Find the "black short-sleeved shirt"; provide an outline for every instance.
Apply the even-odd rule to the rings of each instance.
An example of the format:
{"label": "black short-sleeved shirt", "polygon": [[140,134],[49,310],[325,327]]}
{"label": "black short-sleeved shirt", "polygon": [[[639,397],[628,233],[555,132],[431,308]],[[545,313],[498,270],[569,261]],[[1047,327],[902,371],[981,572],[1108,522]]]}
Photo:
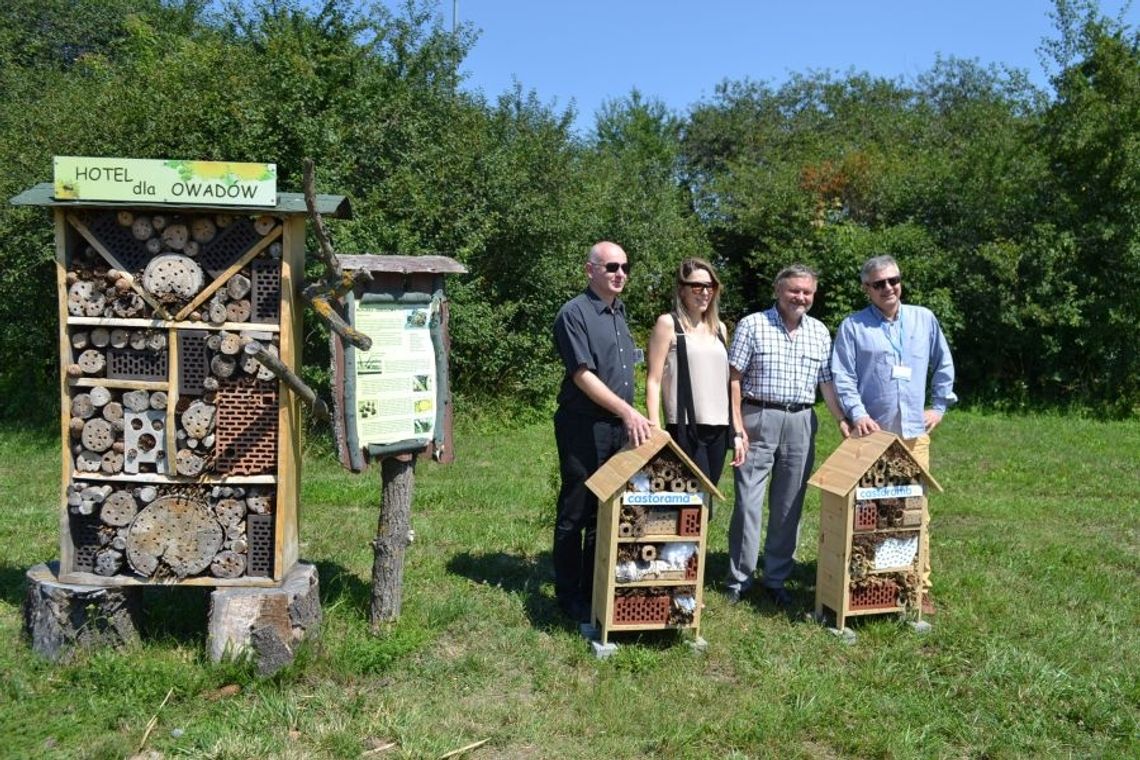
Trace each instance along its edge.
{"label": "black short-sleeved shirt", "polygon": [[573,382],[572,375],[582,366],[596,374],[607,387],[628,403],[633,404],[634,380],[635,346],[626,322],[624,306],[617,298],[611,308],[588,287],[584,292],[563,305],[554,323],[555,347],[565,366],[565,372],[558,398],[560,408],[596,417],[614,417],[612,413],[596,404]]}

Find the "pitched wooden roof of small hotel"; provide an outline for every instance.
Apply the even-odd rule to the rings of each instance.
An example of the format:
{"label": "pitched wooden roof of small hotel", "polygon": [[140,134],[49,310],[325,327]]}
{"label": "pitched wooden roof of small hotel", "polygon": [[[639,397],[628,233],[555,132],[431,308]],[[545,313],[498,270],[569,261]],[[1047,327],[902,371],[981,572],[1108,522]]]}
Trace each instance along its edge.
{"label": "pitched wooden roof of small hotel", "polygon": [[939,492],[943,490],[927,469],[920,464],[895,434],[885,431],[877,431],[866,436],[846,438],[817,470],[807,483],[823,490],[843,497],[852,490],[871,466],[896,442],[908,458],[920,469],[922,476],[928,484]]}
{"label": "pitched wooden roof of small hotel", "polygon": [[702,489],[710,493],[717,499],[724,501],[724,496],[708,479],[699,468],[664,430],[653,428],[649,438],[637,448],[626,448],[614,455],[586,481],[586,485],[601,500],[608,500],[625,487],[632,476],[664,448],[668,447],[699,481]]}

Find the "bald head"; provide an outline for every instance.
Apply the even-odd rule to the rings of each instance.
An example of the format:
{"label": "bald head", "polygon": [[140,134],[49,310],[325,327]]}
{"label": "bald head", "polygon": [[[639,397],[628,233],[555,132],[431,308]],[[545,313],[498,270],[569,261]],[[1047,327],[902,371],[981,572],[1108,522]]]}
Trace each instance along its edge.
{"label": "bald head", "polygon": [[628,279],[629,265],[625,251],[614,242],[602,241],[595,244],[590,250],[585,268],[590,287],[599,297],[610,303],[621,293]]}
{"label": "bald head", "polygon": [[591,248],[588,255],[588,262],[595,262],[607,260],[616,255],[620,254],[621,257],[625,258],[625,253],[621,246],[609,241],[600,241]]}

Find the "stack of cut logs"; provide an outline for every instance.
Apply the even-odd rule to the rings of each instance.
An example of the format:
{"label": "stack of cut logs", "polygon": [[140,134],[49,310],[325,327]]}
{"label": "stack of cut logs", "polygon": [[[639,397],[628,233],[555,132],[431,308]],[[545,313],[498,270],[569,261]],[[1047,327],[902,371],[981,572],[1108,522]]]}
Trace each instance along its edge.
{"label": "stack of cut logs", "polygon": [[[131,318],[148,316],[147,304],[132,287],[132,278],[127,274],[111,268],[104,263],[97,263],[92,266],[78,267],[67,272],[68,295],[67,308],[70,316],[83,317]],[[88,247],[86,261],[95,261],[98,255]]]}
{"label": "stack of cut logs", "polygon": [[100,326],[89,330],[77,329],[72,332],[70,338],[74,354],[74,360],[67,368],[67,372],[70,377],[101,376],[106,368],[107,360],[105,353],[106,348],[144,350],[155,352],[165,351],[167,344],[167,334],[163,331],[143,329],[109,328]]}
{"label": "stack of cut logs", "polygon": [[98,386],[72,396],[70,423],[76,472],[101,474],[140,473],[140,465],[152,465],[154,470],[163,472],[165,459],[165,411],[168,397],[165,392],[140,390],[122,391]]}
{"label": "stack of cut logs", "polygon": [[122,572],[125,560],[137,574],[149,577],[184,577],[208,570],[217,578],[239,578],[246,570],[249,545],[246,521],[247,514],[272,514],[274,497],[271,489],[257,486],[243,487],[217,486],[211,488],[96,485],[74,483],[68,490],[69,509],[74,514],[88,516],[98,514],[97,538],[99,546],[94,553],[93,572],[108,577]]}

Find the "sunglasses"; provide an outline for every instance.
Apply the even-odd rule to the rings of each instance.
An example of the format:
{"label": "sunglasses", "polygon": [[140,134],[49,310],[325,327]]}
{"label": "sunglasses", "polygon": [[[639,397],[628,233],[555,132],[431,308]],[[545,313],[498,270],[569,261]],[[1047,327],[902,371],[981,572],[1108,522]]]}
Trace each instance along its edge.
{"label": "sunglasses", "polygon": [[692,292],[697,293],[701,293],[715,290],[716,285],[712,283],[697,282],[689,281],[682,281],[681,285],[686,286],[691,289]]}
{"label": "sunglasses", "polygon": [[616,262],[608,262],[600,266],[603,266],[605,272],[612,274],[617,272],[620,269],[623,273],[628,275],[630,272],[630,264],[627,262],[622,263]]}
{"label": "sunglasses", "polygon": [[876,290],[882,290],[888,285],[892,287],[900,284],[901,280],[899,275],[894,276],[877,280],[867,283],[871,287]]}

